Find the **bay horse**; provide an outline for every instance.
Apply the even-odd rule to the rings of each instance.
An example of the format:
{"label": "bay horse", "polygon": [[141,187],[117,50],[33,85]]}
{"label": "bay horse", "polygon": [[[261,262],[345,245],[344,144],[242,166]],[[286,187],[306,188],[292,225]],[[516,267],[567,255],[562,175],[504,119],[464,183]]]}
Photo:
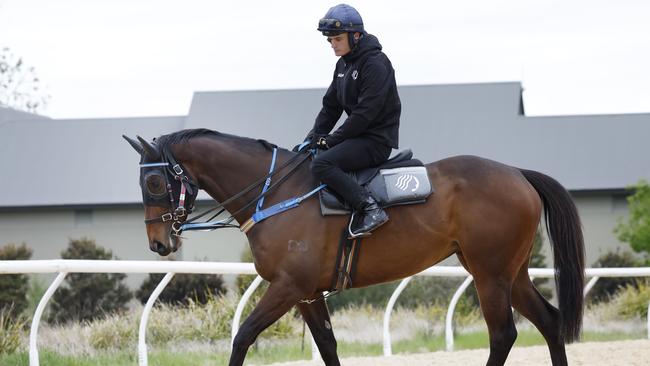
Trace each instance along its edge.
{"label": "bay horse", "polygon": [[[457,156],[424,165],[435,191],[425,203],[387,208],[391,220],[363,241],[353,288],[397,280],[416,274],[454,254],[473,277],[483,315],[488,327],[490,352],[486,365],[503,365],[517,336],[511,307],[530,320],[546,339],[553,365],[568,365],[564,345],[579,338],[582,320],[584,271],[584,244],[578,212],[567,190],[551,177],[538,172],[512,167],[495,161],[473,156]],[[242,365],[248,350],[259,334],[296,305],[309,328],[326,365],[340,365],[337,353],[337,345],[322,292],[330,289],[340,235],[348,220],[345,216],[321,216],[318,198],[309,198],[296,208],[271,217],[253,226],[246,234],[252,251],[256,270],[270,285],[250,315],[242,324],[234,340],[229,366]],[[141,156],[141,177],[147,233],[150,249],[162,255],[178,250],[182,242],[173,232],[173,222],[158,219],[174,210],[174,193],[181,184],[169,180],[163,166],[173,159],[180,164],[192,185],[205,191],[218,202],[222,202],[240,225],[255,213],[255,207],[244,207],[259,194],[259,189],[236,195],[255,180],[268,174],[273,145],[265,141],[230,135],[204,129],[193,129],[163,135],[150,143],[138,136],[138,141],[125,137]],[[553,250],[559,309],[551,305],[536,289],[529,278],[528,269],[534,237],[543,212]],[[301,164],[281,185],[266,196],[266,205],[271,205],[311,190],[319,184],[310,173],[308,164]],[[277,165],[290,161],[297,154],[280,148],[277,153]],[[155,202],[151,191],[165,192],[165,181],[172,199]],[[290,166],[280,168],[277,174],[288,173]]]}

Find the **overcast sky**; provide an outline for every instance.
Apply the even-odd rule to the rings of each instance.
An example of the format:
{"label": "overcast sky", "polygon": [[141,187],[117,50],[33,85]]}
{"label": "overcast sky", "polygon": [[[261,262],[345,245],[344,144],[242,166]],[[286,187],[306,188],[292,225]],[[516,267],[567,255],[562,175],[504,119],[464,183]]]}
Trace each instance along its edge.
{"label": "overcast sky", "polygon": [[[322,36],[315,30],[318,21],[336,1],[252,1],[26,0],[0,0],[0,47],[9,47],[37,72],[47,85],[52,98],[46,114],[58,118],[181,115],[187,114],[193,91],[303,88],[325,87],[329,84],[336,58]],[[395,68],[398,85],[508,81],[521,81],[525,89],[524,97],[526,112],[530,115],[591,114],[650,112],[650,0],[529,0],[359,1],[349,2],[361,12],[367,30],[378,37]]]}

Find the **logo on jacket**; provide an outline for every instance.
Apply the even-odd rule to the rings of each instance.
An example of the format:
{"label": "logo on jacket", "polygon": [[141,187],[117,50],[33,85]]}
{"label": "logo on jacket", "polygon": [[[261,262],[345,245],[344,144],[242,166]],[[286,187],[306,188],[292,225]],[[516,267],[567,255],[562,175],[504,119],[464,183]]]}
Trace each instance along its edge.
{"label": "logo on jacket", "polygon": [[354,70],[352,73],[352,77],[355,81],[357,79],[358,75],[358,70]]}
{"label": "logo on jacket", "polygon": [[339,73],[338,72],[337,77],[340,78],[344,77],[344,73]]}
{"label": "logo on jacket", "polygon": [[396,188],[406,192],[407,188],[411,185],[411,182],[414,182],[415,187],[411,190],[411,192],[415,192],[419,187],[420,184],[418,178],[410,174],[404,174],[406,175],[401,175],[397,180],[396,185],[395,183]]}

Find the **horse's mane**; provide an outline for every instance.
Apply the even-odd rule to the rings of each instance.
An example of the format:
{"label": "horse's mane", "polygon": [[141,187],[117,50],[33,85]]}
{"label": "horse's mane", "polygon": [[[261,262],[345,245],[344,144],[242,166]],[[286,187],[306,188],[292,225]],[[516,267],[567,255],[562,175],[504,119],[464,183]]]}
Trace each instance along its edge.
{"label": "horse's mane", "polygon": [[158,148],[162,151],[169,151],[172,145],[184,142],[186,142],[195,137],[205,137],[224,138],[233,140],[237,140],[237,142],[248,142],[261,145],[261,146],[270,151],[277,146],[265,140],[259,139],[254,139],[227,134],[212,130],[203,128],[196,129],[189,129],[183,130],[160,136],[154,140]]}

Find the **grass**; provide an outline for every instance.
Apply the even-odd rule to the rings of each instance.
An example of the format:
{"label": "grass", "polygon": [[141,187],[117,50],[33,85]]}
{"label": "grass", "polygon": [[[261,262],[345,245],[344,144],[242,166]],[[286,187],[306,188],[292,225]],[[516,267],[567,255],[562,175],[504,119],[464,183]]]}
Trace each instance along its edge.
{"label": "grass", "polygon": [[[273,344],[264,343],[258,347],[252,347],[247,358],[247,364],[259,365],[272,363],[305,359],[311,359],[311,343],[306,339],[303,350],[301,339],[294,338]],[[51,366],[132,366],[137,364],[137,356],[134,348],[131,352],[124,351],[112,352],[105,351],[93,356],[63,356],[53,352],[45,350],[40,352],[41,364]],[[185,366],[220,365],[227,364],[229,355],[223,352],[174,352],[166,350],[154,350],[149,353],[149,364],[159,366]],[[418,353],[440,351],[445,349],[445,341],[443,335],[429,336],[419,333],[415,338],[408,340],[402,340],[393,344],[393,353]],[[338,349],[340,358],[364,356],[380,356],[383,351],[382,345],[377,343],[345,342],[340,342]],[[487,333],[481,331],[457,335],[455,339],[455,350],[485,348],[489,345]],[[583,341],[609,341],[635,339],[642,337],[618,332],[611,333],[585,332],[583,336]],[[519,332],[515,347],[521,347],[544,344],[544,340],[537,331],[531,329]],[[17,354],[0,356],[0,366],[22,366],[28,364],[28,355],[25,351]]]}
{"label": "grass", "polygon": [[12,316],[12,307],[7,308],[0,308],[0,354],[10,354],[15,352],[20,348],[22,341],[23,331],[26,327],[27,319],[20,315],[16,317]]}
{"label": "grass", "polygon": [[[191,304],[186,307],[157,306],[151,315],[147,333],[149,348],[149,363],[156,366],[187,365],[227,365],[229,354],[230,323],[237,299],[219,297],[211,299],[206,305]],[[137,306],[123,315],[109,314],[102,319],[86,323],[74,323],[60,326],[43,324],[39,333],[39,341],[41,364],[55,366],[137,366],[136,341],[141,306]],[[645,338],[645,317],[637,304],[647,304],[648,287],[641,291],[629,290],[607,303],[588,306],[585,310],[583,341],[609,341]],[[435,305],[395,309],[391,319],[392,353],[419,353],[445,350],[444,327],[445,307]],[[339,310],[331,315],[337,339],[340,358],[382,355],[382,330],[383,310],[367,306],[358,306]],[[262,334],[247,355],[247,364],[261,365],[276,362],[311,359],[311,340],[302,338],[302,322],[293,311]],[[489,344],[486,326],[478,309],[457,312],[454,318],[456,336],[454,340],[456,350],[486,348]],[[17,352],[0,353],[0,366],[28,365],[26,327],[19,327],[17,334],[22,338]],[[517,324],[518,337],[514,347],[522,347],[545,344],[543,338],[531,324],[523,320]],[[8,323],[1,328],[9,331]]]}

